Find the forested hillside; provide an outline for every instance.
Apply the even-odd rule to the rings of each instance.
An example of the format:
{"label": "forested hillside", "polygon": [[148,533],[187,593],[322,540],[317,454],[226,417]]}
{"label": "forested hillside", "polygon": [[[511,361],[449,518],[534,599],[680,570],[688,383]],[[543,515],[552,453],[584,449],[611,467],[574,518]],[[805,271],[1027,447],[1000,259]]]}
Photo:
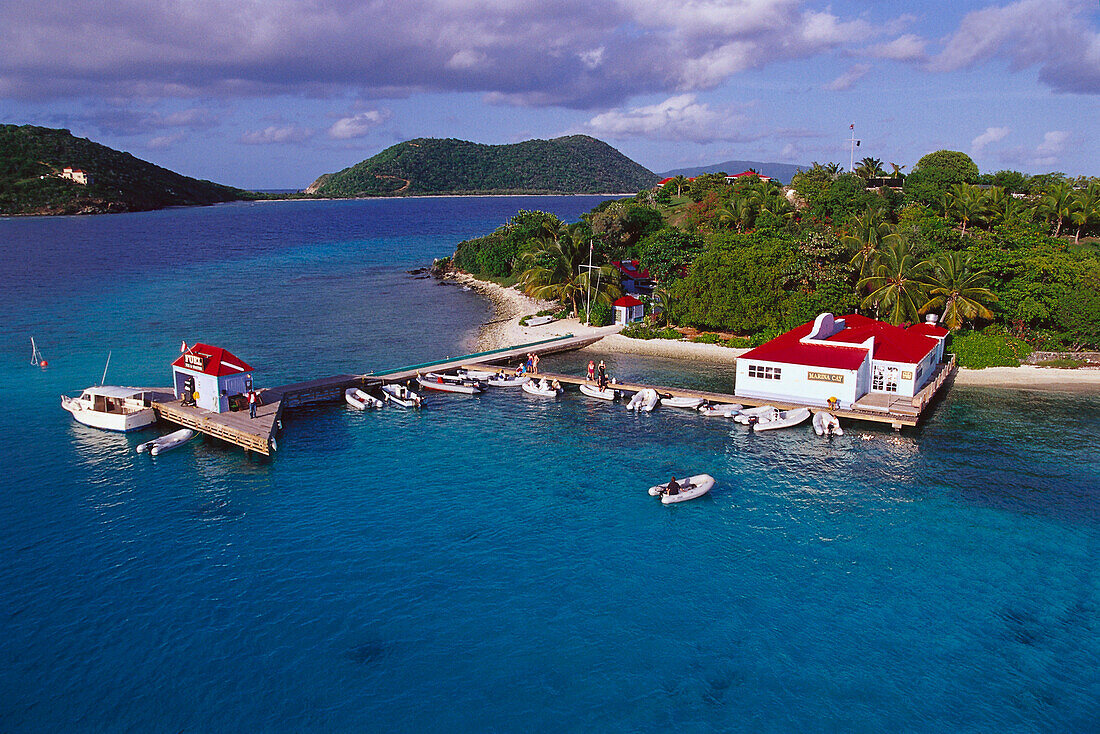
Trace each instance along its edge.
{"label": "forested hillside", "polygon": [[[875,158],[864,159],[856,173],[843,173],[837,164],[816,165],[795,177],[789,188],[750,177],[730,185],[718,174],[678,180],[628,199],[605,202],[572,225],[543,212],[523,212],[487,236],[459,243],[453,258],[455,266],[573,306],[575,293],[587,291],[588,242],[593,242],[596,264],[637,257],[660,282],[650,302],[651,326],[636,329],[636,334],[680,336],[664,323],[713,333],[699,337],[743,347],[761,343],[826,311],[842,314],[856,312],[897,324],[917,321],[932,313],[953,332],[952,346],[965,366],[1011,365],[1034,350],[1071,351],[1100,346],[1100,179],[1070,178],[1060,173],[1032,176],[1011,170],[982,174],[965,153],[940,151],[921,158],[907,177],[898,166],[887,174]],[[617,297],[615,269],[607,267],[591,283],[599,304]],[[889,186],[869,187],[885,179]]]}
{"label": "forested hillside", "polygon": [[564,194],[597,193],[631,193],[653,186],[657,176],[601,141],[585,136],[577,135],[549,140],[532,140],[510,145],[487,145],[451,139],[416,139],[393,146],[371,158],[342,171],[321,176],[306,192],[325,196],[349,197],[380,195],[549,193]]}
{"label": "forested hillside", "polygon": [[[246,193],[237,189],[187,177],[86,139],[73,137],[68,130],[30,126],[0,125],[0,214],[72,214],[151,210],[171,206],[209,204],[240,199]],[[90,179],[86,185],[61,177],[65,167],[83,170]]]}

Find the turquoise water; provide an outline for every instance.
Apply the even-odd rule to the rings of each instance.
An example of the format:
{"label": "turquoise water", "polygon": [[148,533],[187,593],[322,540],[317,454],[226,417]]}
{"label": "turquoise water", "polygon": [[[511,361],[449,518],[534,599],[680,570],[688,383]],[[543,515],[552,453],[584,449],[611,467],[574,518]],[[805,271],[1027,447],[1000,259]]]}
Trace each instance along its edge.
{"label": "turquoise water", "polygon": [[[1100,721],[1100,495],[1100,397],[954,388],[920,429],[901,433],[858,424],[830,441],[801,429],[753,435],[724,420],[668,410],[642,415],[575,395],[548,402],[510,391],[433,398],[423,412],[355,412],[331,404],[288,414],[276,460],[257,459],[208,440],[153,459],[132,451],[151,431],[125,437],[82,428],[58,407],[57,395],[98,381],[108,349],[113,351],[108,383],[164,384],[182,339],[220,343],[255,365],[261,386],[459,354],[475,325],[492,317],[481,299],[456,287],[409,279],[404,271],[450,252],[459,239],[489,231],[520,208],[549,208],[573,219],[597,200],[562,198],[276,203],[89,218],[0,220],[0,356],[5,478],[0,495],[4,635],[0,639],[0,713],[4,731],[998,731],[1092,731]],[[711,388],[729,387],[729,369],[608,354],[612,374]],[[655,480],[705,470],[719,480],[711,496],[684,505],[664,507],[644,492]],[[547,368],[579,371],[589,354],[544,359]],[[51,361],[45,372],[28,366],[31,334]]]}

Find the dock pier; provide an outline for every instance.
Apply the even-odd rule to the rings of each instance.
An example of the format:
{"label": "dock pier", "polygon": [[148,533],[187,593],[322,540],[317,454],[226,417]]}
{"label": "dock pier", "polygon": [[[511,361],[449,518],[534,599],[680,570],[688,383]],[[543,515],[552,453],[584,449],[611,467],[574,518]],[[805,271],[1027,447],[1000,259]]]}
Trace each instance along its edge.
{"label": "dock pier", "polygon": [[[578,337],[571,334],[526,344],[365,374],[346,374],[259,390],[260,401],[256,418],[250,418],[247,410],[218,413],[193,406],[183,406],[170,388],[153,389],[152,406],[159,418],[222,440],[251,452],[270,457],[278,448],[276,436],[281,427],[283,410],[316,403],[341,401],[345,390],[351,387],[369,388],[388,383],[407,381],[426,371],[446,371],[458,368],[483,369],[488,365],[506,364],[531,353],[544,355],[580,349],[595,343],[601,336]],[[922,413],[955,370],[955,357],[951,355],[950,360],[939,365],[933,378],[914,398],[901,398],[879,393],[869,394],[860,399],[849,409],[830,410],[836,417],[890,424],[896,430],[917,425]],[[803,403],[793,403],[668,386],[621,382],[614,385],[615,389],[633,392],[648,388],[656,390],[659,394],[704,399],[716,403],[740,403],[747,406],[772,405],[781,410],[804,407]],[[538,376],[568,384],[579,385],[588,381],[582,376],[540,372]],[[816,411],[826,407],[811,407]]]}

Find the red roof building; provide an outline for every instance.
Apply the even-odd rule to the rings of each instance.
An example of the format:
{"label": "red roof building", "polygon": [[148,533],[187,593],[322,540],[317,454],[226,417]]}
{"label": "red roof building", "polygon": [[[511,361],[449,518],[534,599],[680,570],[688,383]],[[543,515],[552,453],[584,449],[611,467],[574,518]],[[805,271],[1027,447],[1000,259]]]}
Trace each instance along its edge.
{"label": "red roof building", "polygon": [[613,303],[613,307],[615,314],[615,323],[619,323],[626,324],[644,320],[644,304],[639,300],[630,295],[624,295]]}
{"label": "red roof building", "polygon": [[198,407],[216,413],[230,411],[230,398],[246,392],[251,386],[253,367],[223,348],[200,343],[196,343],[190,347],[183,346],[183,353],[172,364],[174,389],[177,397],[186,398],[189,394]]}
{"label": "red roof building", "polygon": [[798,327],[744,354],[738,359],[737,390],[741,395],[799,403],[825,405],[832,396],[848,407],[869,392],[882,392],[911,397],[930,379],[942,357],[946,330],[932,324],[920,324],[906,329],[856,314],[838,318],[826,312],[810,323]]}

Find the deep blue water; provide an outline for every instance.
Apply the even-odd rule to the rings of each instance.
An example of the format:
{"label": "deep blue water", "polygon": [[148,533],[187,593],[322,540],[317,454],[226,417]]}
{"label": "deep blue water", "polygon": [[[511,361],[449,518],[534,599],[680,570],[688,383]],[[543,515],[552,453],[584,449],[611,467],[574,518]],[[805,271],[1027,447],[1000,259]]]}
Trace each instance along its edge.
{"label": "deep blue water", "polygon": [[[954,388],[920,429],[902,432],[852,425],[843,438],[819,439],[807,428],[753,435],[726,421],[666,410],[644,416],[572,395],[552,403],[501,390],[478,397],[435,397],[423,411],[356,413],[332,404],[289,413],[276,460],[254,459],[221,444],[197,441],[155,460],[132,450],[153,431],[125,437],[82,428],[59,408],[57,395],[98,382],[108,350],[113,350],[108,383],[166,384],[181,340],[219,343],[253,364],[260,385],[457,355],[490,312],[474,294],[404,274],[526,208],[545,208],[572,220],[597,198],[538,198],[263,203],[100,217],[0,220],[0,387],[4,477],[0,489],[0,582],[4,619],[0,647],[0,723],[3,731],[956,731],[971,732],[1094,731],[1100,728],[1100,397]],[[728,388],[730,370],[610,354],[613,375]],[[664,507],[644,492],[657,479],[706,470],[719,480],[710,497],[680,506]],[[588,354],[545,359],[546,367],[580,370]],[[51,363],[45,372],[28,366],[32,334]]]}

